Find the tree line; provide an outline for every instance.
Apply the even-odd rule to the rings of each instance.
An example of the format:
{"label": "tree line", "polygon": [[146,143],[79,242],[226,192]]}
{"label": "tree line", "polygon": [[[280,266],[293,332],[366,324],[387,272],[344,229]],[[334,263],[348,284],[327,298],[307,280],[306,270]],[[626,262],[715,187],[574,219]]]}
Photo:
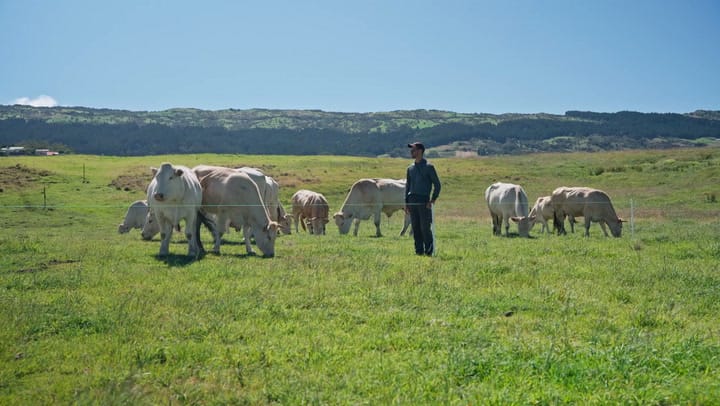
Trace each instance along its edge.
{"label": "tree line", "polygon": [[66,153],[126,156],[189,153],[222,153],[308,155],[407,156],[405,144],[419,139],[431,147],[459,145],[480,155],[509,154],[544,151],[591,151],[636,148],[659,148],[714,143],[720,139],[720,111],[698,111],[686,114],[671,114],[627,112],[605,113],[569,111],[562,115],[538,114],[472,114],[427,110],[399,111],[380,113],[336,113],[313,110],[232,110],[210,111],[191,109],[175,109],[158,112],[138,112],[78,107],[37,108],[25,106],[0,106],[0,146],[26,146],[50,148]]}

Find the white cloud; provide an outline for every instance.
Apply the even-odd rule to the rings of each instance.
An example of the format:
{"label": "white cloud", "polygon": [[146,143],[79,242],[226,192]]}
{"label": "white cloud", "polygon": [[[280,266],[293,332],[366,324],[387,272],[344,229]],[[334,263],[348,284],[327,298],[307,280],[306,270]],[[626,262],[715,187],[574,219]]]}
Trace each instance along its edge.
{"label": "white cloud", "polygon": [[14,100],[12,104],[27,105],[35,107],[54,107],[58,105],[58,103],[53,97],[45,95],[41,95],[33,99],[26,97],[22,97]]}

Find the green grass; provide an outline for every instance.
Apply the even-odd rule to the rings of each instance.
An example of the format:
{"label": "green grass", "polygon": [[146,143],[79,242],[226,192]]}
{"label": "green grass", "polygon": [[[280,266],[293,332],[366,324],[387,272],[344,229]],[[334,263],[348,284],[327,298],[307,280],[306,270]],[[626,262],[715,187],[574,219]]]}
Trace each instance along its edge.
{"label": "green grass", "polygon": [[[0,158],[0,307],[0,404],[263,404],[390,404],[560,404],[715,404],[720,396],[720,345],[717,318],[720,305],[720,205],[705,196],[720,193],[720,149],[700,149],[433,160],[445,185],[437,206],[438,258],[415,257],[410,238],[397,236],[403,222],[399,213],[382,223],[384,238],[373,238],[374,226],[364,221],[358,237],[340,236],[332,223],[324,237],[295,234],[278,238],[275,259],[246,257],[238,234],[230,233],[220,255],[208,255],[198,261],[187,261],[184,237],[175,235],[167,260],[157,259],[159,241],[143,242],[136,231],[121,236],[115,231],[129,203],[144,196],[142,188],[118,189],[110,183],[125,173],[150,177],[149,167],[168,161],[189,166],[201,163],[259,166],[279,180],[285,207],[294,191],[303,187],[326,194],[332,211],[338,210],[351,183],[362,177],[402,178],[409,160],[332,157],[201,155],[125,158],[87,156]],[[497,179],[522,184],[532,200],[560,185],[589,185],[608,191],[621,217],[634,217],[633,234],[627,223],[621,239],[605,238],[595,223],[586,239],[581,232],[565,236],[541,235],[537,226],[531,239],[493,237],[483,197],[484,188]],[[14,165],[21,164],[30,178],[20,182]]]}

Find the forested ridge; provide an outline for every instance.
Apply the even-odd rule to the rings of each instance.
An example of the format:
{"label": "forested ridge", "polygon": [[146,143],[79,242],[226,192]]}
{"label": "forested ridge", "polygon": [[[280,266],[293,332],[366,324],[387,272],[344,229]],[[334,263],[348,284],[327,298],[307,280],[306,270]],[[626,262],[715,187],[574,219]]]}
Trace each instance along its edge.
{"label": "forested ridge", "polygon": [[591,151],[718,144],[720,137],[720,111],[699,110],[691,113],[643,113],[626,111],[613,113],[569,111],[563,115],[543,114],[475,114],[433,110],[410,110],[370,113],[349,113],[312,110],[227,109],[214,111],[182,108],[151,112],[71,107],[40,107],[0,105],[0,146],[25,146],[29,148],[49,148],[66,152],[125,156],[185,153],[222,153],[308,155],[407,156],[405,143],[420,139],[429,146],[431,155],[452,155],[458,150],[482,155],[499,154],[513,154],[543,151]]}

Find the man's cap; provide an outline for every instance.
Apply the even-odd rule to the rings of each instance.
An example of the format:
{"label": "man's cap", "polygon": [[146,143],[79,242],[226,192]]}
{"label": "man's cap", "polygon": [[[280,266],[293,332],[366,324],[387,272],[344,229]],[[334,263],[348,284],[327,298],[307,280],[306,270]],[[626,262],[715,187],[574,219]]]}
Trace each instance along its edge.
{"label": "man's cap", "polygon": [[425,148],[423,144],[419,142],[412,142],[414,143],[407,144],[409,148],[413,148],[414,147],[423,151],[425,150]]}

